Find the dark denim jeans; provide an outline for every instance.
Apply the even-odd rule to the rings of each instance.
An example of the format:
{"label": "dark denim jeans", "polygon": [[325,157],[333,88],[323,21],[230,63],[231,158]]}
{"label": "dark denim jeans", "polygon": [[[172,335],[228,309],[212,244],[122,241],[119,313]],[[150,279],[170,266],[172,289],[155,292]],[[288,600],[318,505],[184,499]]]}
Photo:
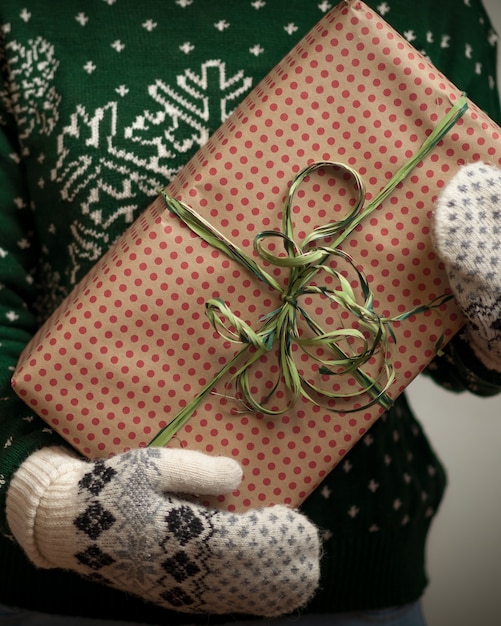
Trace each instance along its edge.
{"label": "dark denim jeans", "polygon": [[[283,626],[421,626],[426,626],[422,612],[420,602],[408,605],[380,610],[333,614],[311,615],[261,620],[248,622],[232,622],[230,626]],[[141,626],[136,623],[93,619],[50,615],[25,611],[0,605],[0,626]],[[185,623],[190,624],[188,615]]]}

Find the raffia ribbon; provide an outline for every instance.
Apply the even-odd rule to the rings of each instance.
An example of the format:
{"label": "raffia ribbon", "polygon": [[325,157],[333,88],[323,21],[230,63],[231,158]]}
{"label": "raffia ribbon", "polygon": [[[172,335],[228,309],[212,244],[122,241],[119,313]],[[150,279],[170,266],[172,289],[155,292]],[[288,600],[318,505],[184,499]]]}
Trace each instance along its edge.
{"label": "raffia ribbon", "polygon": [[[452,296],[444,295],[395,317],[383,317],[374,310],[374,296],[364,275],[356,266],[350,256],[339,247],[355,228],[380,205],[463,116],[469,105],[464,95],[429,135],[415,155],[404,164],[375,198],[365,206],[366,197],[364,183],[357,171],[345,164],[328,161],[315,162],[305,167],[292,181],[283,210],[282,230],[261,231],[254,239],[254,251],[264,262],[290,270],[288,279],[283,286],[237,246],[188,205],[160,190],[169,211],[180,219],[199,237],[256,276],[280,295],[281,306],[261,316],[262,326],[257,332],[232,312],[231,308],[221,299],[213,298],[206,302],[206,313],[216,331],[228,341],[240,343],[244,346],[156,436],[148,445],[163,446],[187,422],[203,400],[231,370],[237,370],[229,377],[239,393],[243,410],[278,416],[290,409],[302,397],[318,405],[318,399],[351,399],[354,407],[327,407],[332,411],[346,413],[363,410],[377,403],[387,410],[393,402],[386,392],[396,377],[390,358],[390,340],[394,338],[391,325],[419,313],[439,307]],[[344,218],[316,228],[299,243],[294,238],[292,212],[294,195],[306,177],[323,168],[334,168],[348,173],[355,183],[357,197],[352,208]],[[307,295],[323,297],[350,312],[357,320],[357,327],[323,329],[299,302]],[[341,394],[321,389],[300,373],[293,354],[295,346],[317,364],[318,372],[326,376],[353,376],[360,388]],[[264,398],[256,399],[251,391],[250,372],[259,359],[276,347],[278,348],[278,377],[270,392]],[[364,302],[359,302],[348,279],[330,263],[333,257],[348,263],[357,274]],[[282,381],[290,393],[285,407],[274,409],[267,407]],[[378,372],[373,378],[365,373],[361,367],[376,355],[381,360]],[[312,282],[319,272],[325,272],[336,280],[336,289]],[[281,240],[285,254],[275,255],[268,251],[263,244],[273,238]],[[311,332],[301,333],[298,327],[298,315]],[[318,348],[330,356],[326,360],[315,356]],[[371,400],[362,405],[356,400],[368,394]],[[329,240],[329,245],[317,245],[322,240]],[[439,338],[438,351],[443,338]]]}

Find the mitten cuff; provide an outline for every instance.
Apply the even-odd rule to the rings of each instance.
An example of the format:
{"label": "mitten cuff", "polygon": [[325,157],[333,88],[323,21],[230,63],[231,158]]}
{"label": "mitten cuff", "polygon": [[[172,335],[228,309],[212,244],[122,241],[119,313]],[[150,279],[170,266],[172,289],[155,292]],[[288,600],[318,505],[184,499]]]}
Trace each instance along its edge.
{"label": "mitten cuff", "polygon": [[[64,448],[49,447],[39,450],[28,457],[14,474],[7,493],[6,510],[8,524],[15,538],[33,563],[40,568],[52,568],[59,565],[54,561],[52,551],[57,543],[65,541],[65,529],[70,522],[72,510],[72,490],[66,480],[61,480],[62,476],[69,477],[74,487],[81,461]],[[46,542],[46,524],[49,519],[54,519],[53,524],[60,526],[60,534],[56,543],[51,545],[52,550],[47,551],[43,549]]]}

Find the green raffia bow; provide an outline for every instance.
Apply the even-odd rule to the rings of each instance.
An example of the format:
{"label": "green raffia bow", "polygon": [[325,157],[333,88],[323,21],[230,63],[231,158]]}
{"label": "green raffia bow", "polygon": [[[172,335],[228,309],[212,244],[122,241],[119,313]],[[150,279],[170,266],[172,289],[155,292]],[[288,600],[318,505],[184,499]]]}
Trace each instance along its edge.
{"label": "green raffia bow", "polygon": [[[349,255],[338,248],[357,226],[381,204],[460,119],[469,106],[464,95],[425,140],[418,152],[399,170],[375,198],[364,208],[365,186],[357,171],[341,163],[326,161],[316,162],[304,168],[292,181],[284,207],[281,231],[262,231],[254,238],[254,250],[260,258],[272,265],[289,269],[289,276],[286,287],[280,284],[251,258],[190,207],[160,191],[169,210],[206,242],[246,269],[279,293],[282,303],[278,308],[262,316],[263,327],[256,331],[234,314],[220,298],[211,298],[206,303],[206,313],[216,331],[227,340],[240,343],[244,346],[202,389],[148,445],[163,447],[186,422],[211,390],[235,367],[231,378],[239,392],[245,409],[269,415],[279,415],[290,409],[301,396],[316,404],[315,396],[329,399],[356,398],[368,393],[371,399],[363,406],[328,410],[346,413],[363,410],[378,402],[386,411],[393,402],[386,392],[396,377],[388,358],[390,338],[395,339],[390,325],[427,310],[438,308],[451,297],[445,295],[397,316],[389,318],[382,317],[374,310],[372,293],[364,274],[357,269]],[[299,245],[293,237],[292,202],[296,191],[305,178],[317,170],[328,167],[345,170],[356,183],[357,200],[346,218],[315,228]],[[319,295],[344,308],[357,318],[358,327],[323,330],[299,303],[300,297]],[[332,393],[319,388],[304,378],[298,370],[293,355],[294,344],[319,364],[319,374],[330,376],[351,375],[361,387],[345,394]],[[270,392],[258,401],[251,392],[249,370],[262,356],[270,351],[278,343],[278,378]],[[328,263],[332,256],[347,261],[357,274],[364,301],[359,304],[349,281]],[[273,410],[265,406],[278,389],[282,377],[291,397],[285,408]],[[337,290],[311,283],[320,270],[337,280]],[[273,255],[263,247],[264,241],[277,237],[282,240],[285,255]],[[382,361],[377,375],[373,378],[364,373],[361,367],[377,354]],[[312,332],[311,336],[301,336],[297,324],[298,313]],[[332,357],[321,361],[313,352],[320,347]],[[358,344],[358,349],[350,349],[348,355],[341,345]],[[333,240],[329,245],[312,245],[323,239]],[[442,341],[441,337],[436,345],[438,351]]]}

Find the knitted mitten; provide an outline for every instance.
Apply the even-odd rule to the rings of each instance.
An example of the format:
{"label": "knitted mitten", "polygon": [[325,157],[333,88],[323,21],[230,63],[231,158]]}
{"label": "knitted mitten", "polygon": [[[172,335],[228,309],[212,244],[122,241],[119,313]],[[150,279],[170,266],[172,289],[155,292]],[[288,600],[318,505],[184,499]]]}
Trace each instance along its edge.
{"label": "knitted mitten", "polygon": [[445,264],[454,295],[467,320],[466,331],[471,346],[477,356],[487,368],[501,372],[501,171],[491,166],[477,163],[462,167],[444,189],[436,204],[433,230],[436,251]]}
{"label": "knitted mitten", "polygon": [[240,466],[232,459],[211,457],[193,451],[152,448],[134,450],[109,459],[90,462],[77,458],[62,448],[46,448],[31,455],[15,474],[8,491],[7,508],[8,522],[15,537],[35,564],[43,568],[58,567],[75,571],[93,580],[125,591],[169,609],[190,613],[246,613],[264,616],[285,614],[303,605],[314,593],[319,579],[319,539],[315,527],[301,514],[282,506],[277,506],[236,514],[205,508],[172,493],[220,493],[235,489],[241,480]]}

